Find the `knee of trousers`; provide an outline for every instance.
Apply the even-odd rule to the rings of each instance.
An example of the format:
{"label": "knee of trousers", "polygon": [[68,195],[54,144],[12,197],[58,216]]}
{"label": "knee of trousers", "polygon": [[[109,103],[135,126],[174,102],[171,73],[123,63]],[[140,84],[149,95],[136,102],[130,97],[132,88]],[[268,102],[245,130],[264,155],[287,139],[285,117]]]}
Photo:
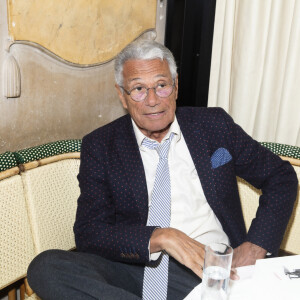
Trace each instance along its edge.
{"label": "knee of trousers", "polygon": [[30,286],[34,291],[36,287],[49,279],[53,278],[54,274],[53,273],[55,269],[54,266],[58,264],[59,264],[60,257],[64,254],[65,251],[61,250],[46,250],[35,257],[30,264],[27,271],[27,276],[28,282]]}

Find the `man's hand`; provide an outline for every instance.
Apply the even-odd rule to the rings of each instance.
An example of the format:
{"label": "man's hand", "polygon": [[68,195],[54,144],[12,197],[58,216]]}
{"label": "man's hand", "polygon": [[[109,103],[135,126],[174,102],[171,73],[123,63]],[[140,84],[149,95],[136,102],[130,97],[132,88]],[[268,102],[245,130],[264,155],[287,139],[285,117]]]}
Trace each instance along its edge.
{"label": "man's hand", "polygon": [[176,229],[172,228],[157,228],[153,233],[150,239],[150,253],[158,252],[164,250],[171,256],[179,262],[192,270],[196,274],[201,278],[203,274],[203,269],[205,250],[205,245],[198,242],[189,237],[184,233]]}
{"label": "man's hand", "polygon": [[254,265],[257,259],[264,259],[268,251],[250,242],[245,242],[236,248],[234,250],[232,265],[233,268],[249,265]]}

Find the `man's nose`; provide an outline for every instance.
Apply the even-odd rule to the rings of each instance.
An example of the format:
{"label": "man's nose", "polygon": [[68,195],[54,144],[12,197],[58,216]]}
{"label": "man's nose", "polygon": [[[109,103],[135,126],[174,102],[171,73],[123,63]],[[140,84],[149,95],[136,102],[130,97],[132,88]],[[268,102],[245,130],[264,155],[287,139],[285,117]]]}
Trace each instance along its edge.
{"label": "man's nose", "polygon": [[160,104],[160,100],[158,96],[156,95],[155,90],[154,88],[149,88],[148,93],[148,95],[146,99],[145,100],[146,103],[145,104],[149,106],[156,106],[159,102]]}

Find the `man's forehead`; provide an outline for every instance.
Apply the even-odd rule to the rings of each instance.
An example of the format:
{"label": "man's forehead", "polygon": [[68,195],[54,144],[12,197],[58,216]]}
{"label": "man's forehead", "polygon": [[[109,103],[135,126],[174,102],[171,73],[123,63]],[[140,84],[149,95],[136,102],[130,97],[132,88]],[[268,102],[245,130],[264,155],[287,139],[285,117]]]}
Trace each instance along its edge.
{"label": "man's forehead", "polygon": [[159,78],[169,78],[171,75],[169,68],[169,66],[166,60],[162,60],[158,58],[159,59],[145,60],[129,60],[124,63],[123,70],[123,75],[126,80],[131,81],[138,80],[142,79],[146,77]]}

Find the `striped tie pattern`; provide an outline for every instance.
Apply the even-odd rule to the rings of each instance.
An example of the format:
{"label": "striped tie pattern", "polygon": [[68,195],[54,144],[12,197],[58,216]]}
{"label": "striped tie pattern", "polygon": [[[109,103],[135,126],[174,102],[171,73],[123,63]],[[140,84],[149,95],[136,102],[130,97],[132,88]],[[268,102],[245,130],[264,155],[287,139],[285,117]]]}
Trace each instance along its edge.
{"label": "striped tie pattern", "polygon": [[[158,143],[145,138],[142,144],[149,149],[155,149],[159,156],[159,161],[157,166],[154,184],[151,199],[151,204],[149,209],[149,213],[147,225],[150,226],[158,226],[162,228],[166,228],[170,226],[171,206],[171,190],[169,169],[168,162],[168,154],[170,145],[173,137],[173,133],[171,133],[170,137],[161,144]],[[167,298],[168,276],[168,271],[169,257],[167,253],[163,251],[159,259],[154,263],[145,266],[143,285],[143,300],[163,300]]]}

